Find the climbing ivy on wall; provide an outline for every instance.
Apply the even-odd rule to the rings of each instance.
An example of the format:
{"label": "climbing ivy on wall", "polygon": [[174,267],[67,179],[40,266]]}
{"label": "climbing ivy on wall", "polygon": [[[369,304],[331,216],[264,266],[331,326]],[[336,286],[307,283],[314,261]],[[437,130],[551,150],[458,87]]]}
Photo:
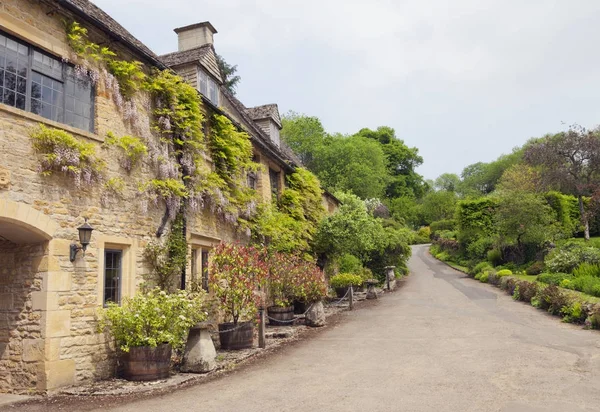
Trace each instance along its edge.
{"label": "climbing ivy on wall", "polygon": [[104,161],[96,155],[95,144],[82,142],[66,131],[47,127],[40,123],[38,126],[30,131],[30,135],[33,141],[34,150],[41,155],[40,168],[42,175],[49,176],[56,172],[64,173],[73,179],[78,188],[82,182],[89,184],[99,182],[103,180],[103,171],[105,167]]}
{"label": "climbing ivy on wall", "polygon": [[252,220],[251,225],[253,229],[255,241],[266,243],[269,249],[280,252],[285,252],[303,255],[307,258],[311,259],[311,243],[320,223],[326,212],[322,202],[322,190],[317,177],[305,168],[297,168],[293,173],[287,177],[288,187],[284,189],[277,203],[262,205],[256,218]]}

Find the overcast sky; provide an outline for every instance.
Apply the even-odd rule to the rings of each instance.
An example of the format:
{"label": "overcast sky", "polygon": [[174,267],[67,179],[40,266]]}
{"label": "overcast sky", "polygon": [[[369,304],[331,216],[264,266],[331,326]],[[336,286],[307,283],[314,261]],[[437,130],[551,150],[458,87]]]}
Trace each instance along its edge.
{"label": "overcast sky", "polygon": [[353,133],[364,127],[392,126],[408,146],[417,146],[425,162],[418,171],[428,179],[445,172],[460,173],[465,166],[480,161],[490,161],[524,143],[528,138],[562,130],[571,122],[592,128],[600,123],[600,0],[362,0],[92,0],[158,54],[176,51],[177,41],[173,28],[208,20],[219,30],[215,37],[215,48],[230,64],[237,64],[242,79],[237,96],[248,106],[277,102],[281,113],[291,110],[319,117],[329,132]]}

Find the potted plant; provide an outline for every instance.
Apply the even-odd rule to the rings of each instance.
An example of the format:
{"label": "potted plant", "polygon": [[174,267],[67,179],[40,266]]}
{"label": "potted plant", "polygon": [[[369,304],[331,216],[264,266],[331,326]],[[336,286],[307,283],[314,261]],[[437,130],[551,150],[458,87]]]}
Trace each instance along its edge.
{"label": "potted plant", "polygon": [[171,351],[182,348],[185,344],[189,329],[197,323],[206,320],[207,316],[205,305],[204,293],[188,293],[182,290],[171,295],[157,288],[147,293],[139,293],[131,298],[125,298],[120,306],[114,303],[109,303],[107,308],[103,309],[100,315],[99,327],[100,331],[107,331],[114,337],[119,354],[119,361],[123,370],[123,374],[126,379],[140,381],[160,379],[168,377],[170,368]]}
{"label": "potted plant", "polygon": [[302,260],[298,265],[298,269],[296,273],[294,285],[294,301],[299,307],[299,312],[304,313],[312,303],[319,301],[324,296],[327,294],[327,285],[324,274],[320,268],[316,264]]}
{"label": "potted plant", "polygon": [[336,291],[336,295],[341,298],[345,296],[349,287],[351,286],[356,287],[360,287],[363,283],[363,278],[359,275],[348,273],[342,273],[331,277],[330,282],[331,287]]}
{"label": "potted plant", "polygon": [[289,325],[294,318],[294,314],[293,297],[296,287],[295,283],[297,279],[296,273],[298,270],[296,262],[297,258],[291,255],[277,252],[271,255],[268,260],[268,275],[266,283],[267,287],[270,305],[267,309],[270,325],[283,326]]}
{"label": "potted plant", "polygon": [[264,250],[249,246],[221,243],[213,252],[209,268],[209,289],[214,296],[221,314],[225,322],[218,324],[221,349],[242,349],[252,347],[253,341],[254,325],[253,320],[256,316],[259,306],[263,303],[259,290],[263,288],[267,272],[267,266],[264,258],[267,254]]}

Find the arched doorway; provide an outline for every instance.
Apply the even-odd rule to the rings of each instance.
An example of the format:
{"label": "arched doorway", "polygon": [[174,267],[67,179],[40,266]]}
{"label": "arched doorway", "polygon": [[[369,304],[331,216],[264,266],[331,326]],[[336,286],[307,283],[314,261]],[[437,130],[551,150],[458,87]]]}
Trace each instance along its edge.
{"label": "arched doorway", "polygon": [[40,367],[44,360],[44,346],[42,318],[42,308],[36,306],[36,301],[42,293],[42,277],[47,269],[46,265],[48,249],[48,245],[58,225],[45,215],[27,205],[0,199],[0,392],[25,393],[37,389]]}

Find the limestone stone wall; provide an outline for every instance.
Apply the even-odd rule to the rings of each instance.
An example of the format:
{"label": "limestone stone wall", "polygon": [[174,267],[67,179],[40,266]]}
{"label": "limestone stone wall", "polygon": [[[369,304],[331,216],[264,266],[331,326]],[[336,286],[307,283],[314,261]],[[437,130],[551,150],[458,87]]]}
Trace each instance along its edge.
{"label": "limestone stone wall", "polygon": [[[0,282],[11,282],[1,287],[13,296],[12,300],[2,299],[0,304],[6,311],[2,316],[1,343],[4,347],[1,361],[11,370],[10,377],[3,376],[0,391],[44,391],[95,379],[107,378],[114,373],[114,364],[110,344],[103,335],[97,334],[95,315],[101,304],[103,256],[105,247],[122,248],[129,256],[129,266],[123,280],[124,296],[131,295],[148,270],[143,258],[143,247],[154,235],[163,215],[164,205],[147,205],[140,201],[138,184],[155,177],[153,167],[148,161],[128,173],[121,165],[121,153],[119,148],[101,146],[107,132],[111,131],[117,136],[135,133],[132,119],[126,119],[102,80],[97,83],[95,106],[95,133],[90,133],[47,120],[39,116],[0,104],[0,168],[10,176],[8,184],[0,187],[0,200],[27,207],[24,213],[41,213],[56,224],[56,230],[47,250],[42,272],[30,271],[31,261],[39,256],[35,245],[20,246],[23,252],[10,261],[9,245],[0,247],[0,259],[8,259]],[[124,179],[125,188],[121,196],[106,190],[102,183],[77,187],[73,179],[60,173],[45,177],[39,173],[39,159],[31,144],[30,131],[40,123],[67,131],[83,141],[95,143],[97,152],[106,162],[105,180],[118,176]],[[61,12],[54,12],[42,2],[25,0],[3,0],[0,6],[0,27],[32,45],[51,51],[57,58],[68,57],[68,52],[62,20],[66,16]],[[69,245],[78,240],[77,227],[84,222],[85,217],[94,228],[91,243],[84,258],[80,252],[75,262],[69,261]],[[32,345],[43,349],[44,358],[38,367],[33,368],[29,349]],[[33,292],[39,292],[35,303],[29,303]],[[138,108],[143,108],[143,101],[138,101]],[[9,220],[13,217],[10,213],[5,216]],[[148,114],[140,110],[142,118]]]}
{"label": "limestone stone wall", "polygon": [[[130,172],[122,168],[122,149],[102,145],[109,130],[117,136],[128,134],[145,137],[149,145],[157,140],[149,130],[148,99],[142,95],[135,97],[135,116],[126,116],[101,78],[96,85],[95,102],[95,127],[93,133],[73,128],[0,103],[0,231],[19,228],[23,240],[18,244],[0,240],[0,392],[46,392],[61,387],[109,377],[115,373],[114,347],[112,342],[97,331],[96,313],[102,306],[104,255],[106,248],[123,250],[122,296],[132,296],[150,270],[143,257],[144,248],[154,237],[165,211],[164,205],[147,203],[139,191],[140,184],[156,177],[155,165],[147,158]],[[97,152],[106,162],[104,182],[115,177],[121,177],[126,185],[121,195],[108,190],[103,183],[77,185],[71,177],[61,173],[44,176],[40,175],[40,159],[33,149],[29,133],[40,123],[69,132],[77,138],[94,144]],[[49,2],[33,0],[1,0],[0,5],[0,29],[61,59],[71,58],[62,20],[72,18],[67,11]],[[245,240],[244,236],[209,210],[203,210],[187,218],[188,237],[208,246],[220,241]],[[84,257],[80,251],[74,263],[69,260],[70,245],[78,242],[78,228],[86,217],[94,232]],[[263,153],[257,153],[265,167],[258,180],[259,191],[265,199],[270,199],[269,166],[276,168]],[[137,58],[98,30],[88,27],[93,41],[113,46],[125,58]]]}
{"label": "limestone stone wall", "polygon": [[39,262],[45,254],[45,245],[41,244],[33,245],[18,245],[3,239],[0,243],[0,392],[8,392],[27,393],[29,388],[35,388],[40,363],[43,359],[44,344],[40,322],[40,313],[32,311],[32,296],[41,290],[42,284],[42,275],[38,271]]}

